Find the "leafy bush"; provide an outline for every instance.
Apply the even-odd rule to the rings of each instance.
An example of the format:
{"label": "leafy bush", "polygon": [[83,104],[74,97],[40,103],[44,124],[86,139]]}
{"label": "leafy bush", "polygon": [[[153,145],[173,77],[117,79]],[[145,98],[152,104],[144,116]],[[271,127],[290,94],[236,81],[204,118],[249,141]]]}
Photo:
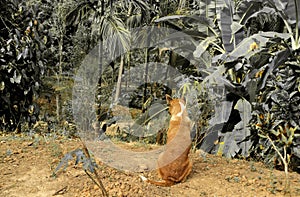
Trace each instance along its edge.
{"label": "leafy bush", "polygon": [[[117,54],[129,45],[129,35],[126,28],[152,24],[162,27],[170,27],[188,34],[194,39],[192,43],[183,43],[177,49],[162,51],[158,48],[136,51],[116,60],[109,65],[99,80],[99,107],[98,119],[102,120],[109,108],[105,103],[109,104],[115,83],[123,76],[116,74],[118,70],[125,72],[136,65],[153,61],[167,64],[187,75],[183,82],[176,81],[184,96],[187,87],[194,88],[190,92],[190,106],[197,106],[192,113],[197,119],[193,120],[196,124],[196,145],[210,152],[231,157],[244,157],[255,156],[269,163],[278,162],[277,158],[283,155],[286,161],[297,168],[300,158],[299,107],[300,97],[300,81],[299,74],[300,70],[299,1],[293,0],[274,0],[264,1],[260,0],[234,1],[188,1],[184,4],[175,2],[168,4],[164,1],[158,1],[153,6],[143,1],[120,1],[116,2],[92,1],[73,1],[59,2],[54,6],[50,0],[32,1],[26,2],[19,0],[4,0],[1,10],[0,31],[1,35],[0,62],[0,90],[1,94],[0,127],[14,130],[21,122],[34,122],[38,117],[38,108],[33,102],[41,87],[41,77],[46,73],[51,78],[49,86],[58,95],[64,91],[60,85],[65,74],[69,81],[70,72],[79,64],[91,48],[100,40],[104,40],[113,34],[117,36],[122,46],[117,47],[119,51],[115,50],[116,42],[106,44],[112,48],[98,46],[104,54]],[[130,105],[140,107],[147,104],[148,97],[143,93],[148,91],[144,86],[140,93],[136,92],[133,97],[123,94],[131,101]],[[184,51],[187,44],[189,51]],[[55,80],[60,83],[53,85]],[[53,40],[49,32],[53,33]],[[275,145],[278,151],[273,150]],[[189,61],[182,56],[188,57]],[[51,15],[52,10],[55,14]]]}
{"label": "leafy bush", "polygon": [[[299,162],[299,141],[300,137],[299,130],[299,95],[299,51],[300,47],[299,36],[299,21],[300,15],[298,1],[289,0],[273,1],[251,0],[247,1],[227,1],[223,3],[217,2],[205,5],[207,12],[200,16],[206,16],[206,19],[201,18],[197,13],[191,12],[191,15],[183,16],[168,16],[157,20],[161,22],[173,22],[180,19],[185,26],[181,30],[191,27],[196,27],[200,36],[199,43],[194,52],[194,57],[203,58],[208,50],[212,58],[207,60],[205,64],[199,63],[199,69],[203,77],[219,79],[218,83],[223,83],[226,89],[226,101],[220,100],[219,106],[214,107],[215,115],[211,121],[213,123],[207,131],[204,140],[200,147],[208,151],[230,157],[243,156],[241,157],[257,156],[269,163],[280,156],[272,147],[270,139],[274,142],[280,153],[292,162],[291,165],[298,166]],[[211,18],[217,18],[213,22]],[[196,31],[192,28],[190,32]],[[266,135],[271,137],[266,139]]]}
{"label": "leafy bush", "polygon": [[5,0],[0,9],[1,16],[0,25],[2,27],[0,31],[1,35],[0,42],[1,43],[0,56],[1,65],[0,70],[0,90],[1,94],[0,103],[1,107],[0,112],[0,125],[1,129],[13,130],[17,128],[20,129],[20,123],[25,122],[34,123],[38,118],[38,106],[33,103],[34,97],[38,97],[38,93],[41,83],[41,78],[47,70],[47,58],[52,52],[49,50],[51,37],[48,30],[49,26],[46,21],[51,14],[51,10],[41,2],[40,3],[30,4],[29,2],[18,0]]}
{"label": "leafy bush", "polygon": [[[300,145],[299,141],[300,137],[299,129],[300,123],[298,107],[300,103],[300,86],[298,74],[300,70],[299,65],[299,52],[300,46],[298,30],[298,21],[296,1],[286,1],[285,7],[277,4],[272,1],[264,2],[252,0],[254,1],[243,2],[248,6],[254,7],[258,10],[246,13],[242,24],[247,25],[249,21],[257,21],[259,25],[264,24],[264,28],[261,27],[259,33],[255,30],[247,29],[245,35],[251,35],[242,40],[227,54],[221,58],[226,68],[227,89],[236,96],[236,100],[242,99],[247,101],[251,106],[252,120],[244,123],[250,123],[251,134],[251,138],[245,138],[244,141],[251,141],[251,146],[244,147],[251,155],[262,159],[268,163],[282,164],[282,158],[288,163],[291,162],[291,166],[299,166],[300,156],[299,151]],[[270,20],[279,21],[279,27],[284,23],[284,28],[275,28],[269,26]],[[278,152],[274,150],[274,146],[277,147]],[[285,157],[280,158],[280,154]]]}
{"label": "leafy bush", "polygon": [[[279,150],[283,153],[285,148],[287,148],[286,155],[295,162],[299,162],[300,160],[300,145],[299,141],[300,137],[299,129],[300,121],[300,110],[298,106],[300,105],[300,95],[299,91],[300,83],[300,78],[296,73],[300,73],[300,68],[294,63],[298,62],[292,57],[298,57],[288,51],[281,56],[281,59],[285,58],[285,62],[272,71],[271,70],[265,71],[269,75],[265,83],[258,94],[257,99],[253,106],[253,117],[251,125],[255,148],[254,148],[253,153],[263,159],[268,163],[272,163],[275,162],[275,164],[281,163],[279,158],[278,162],[278,156],[270,146],[270,141],[265,137],[269,136],[275,143]],[[291,164],[295,167],[295,163]]]}

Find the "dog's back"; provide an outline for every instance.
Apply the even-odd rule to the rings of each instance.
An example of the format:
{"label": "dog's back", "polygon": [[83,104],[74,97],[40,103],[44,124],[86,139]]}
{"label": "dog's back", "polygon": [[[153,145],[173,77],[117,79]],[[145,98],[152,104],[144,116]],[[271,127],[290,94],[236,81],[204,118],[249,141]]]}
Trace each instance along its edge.
{"label": "dog's back", "polygon": [[191,138],[190,136],[191,122],[188,116],[185,106],[185,101],[182,99],[173,99],[168,95],[166,95],[167,102],[169,106],[169,112],[171,116],[169,127],[167,134],[167,143],[165,151],[159,156],[158,161],[158,172],[163,180],[161,181],[157,181],[149,180],[143,177],[142,176],[143,180],[156,185],[163,186],[170,186],[180,182],[184,181],[190,173],[192,169],[192,163],[189,159],[188,155],[191,147]]}

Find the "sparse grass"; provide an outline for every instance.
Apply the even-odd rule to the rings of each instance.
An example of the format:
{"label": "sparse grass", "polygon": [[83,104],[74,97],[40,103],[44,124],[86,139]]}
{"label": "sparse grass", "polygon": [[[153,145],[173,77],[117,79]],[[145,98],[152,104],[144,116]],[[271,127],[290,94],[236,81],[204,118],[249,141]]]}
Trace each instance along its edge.
{"label": "sparse grass", "polygon": [[50,144],[51,150],[51,156],[57,158],[62,157],[63,153],[61,147],[56,143],[51,142],[51,146]]}

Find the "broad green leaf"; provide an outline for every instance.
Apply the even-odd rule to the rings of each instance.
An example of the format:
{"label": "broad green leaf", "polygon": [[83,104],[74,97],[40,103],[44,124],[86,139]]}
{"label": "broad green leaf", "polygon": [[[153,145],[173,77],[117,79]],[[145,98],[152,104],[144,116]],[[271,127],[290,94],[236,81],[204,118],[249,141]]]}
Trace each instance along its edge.
{"label": "broad green leaf", "polygon": [[265,87],[267,80],[269,76],[273,71],[275,69],[279,66],[289,58],[290,50],[286,49],[288,50],[280,51],[274,54],[275,57],[274,58],[271,63],[268,64],[266,70],[263,75],[262,80],[261,78],[260,83],[258,89],[263,89]]}
{"label": "broad green leaf", "polygon": [[155,20],[155,22],[158,22],[156,23],[160,22],[164,22],[170,20],[176,19],[180,19],[188,16],[184,15],[170,15],[172,16],[168,16],[162,17],[160,18]]}
{"label": "broad green leaf", "polygon": [[238,23],[234,21],[233,21],[231,25],[231,29],[233,34],[235,34],[243,28],[244,26],[239,23]]}
{"label": "broad green leaf", "polygon": [[251,112],[252,108],[250,103],[247,100],[243,99],[239,99],[234,108],[239,111],[240,117],[241,117],[241,121],[237,124],[235,126],[233,131],[235,138],[234,138],[236,141],[239,147],[241,148],[243,157],[244,156],[248,156],[250,147],[252,144],[253,143],[249,140],[246,140],[246,138],[250,136],[251,133],[248,125],[251,119]]}
{"label": "broad green leaf", "polygon": [[239,142],[234,138],[236,137],[233,132],[227,132],[224,138],[224,144],[223,151],[223,155],[228,158],[233,158],[239,151],[241,149],[237,143]]}
{"label": "broad green leaf", "polygon": [[[277,5],[281,4],[282,5],[281,8],[285,8],[284,11],[285,15],[286,13],[288,17],[295,22],[296,18],[296,13],[298,13],[298,19],[300,19],[300,4],[298,0],[286,0],[282,1],[278,0],[274,0],[275,4],[278,9],[279,6]],[[295,3],[297,3],[297,7],[298,9],[296,12],[296,8]]]}
{"label": "broad green leaf", "polygon": [[[229,53],[226,59],[225,58],[226,62],[231,62],[236,60],[241,57],[249,58],[250,57],[254,54],[261,51],[266,44],[269,39],[265,38],[258,34],[255,34],[251,36],[247,38],[246,38],[241,42],[238,45],[231,53]],[[259,47],[254,51],[255,50],[251,50],[251,45],[254,43],[258,44]]]}
{"label": "broad green leaf", "polygon": [[231,52],[234,48],[234,39],[232,39],[232,33],[231,26],[233,21],[232,17],[232,13],[231,6],[227,7],[226,5],[221,11],[220,28],[221,28],[222,40],[224,47],[225,48],[227,52]]}
{"label": "broad green leaf", "polygon": [[[239,58],[242,57],[248,58],[264,49],[268,41],[270,41],[275,37],[281,38],[281,39],[285,40],[289,38],[290,34],[285,33],[269,32],[261,32],[257,34],[255,34],[243,40],[243,41],[239,43],[237,47],[230,53],[229,53],[227,58],[226,61],[229,62],[234,61]],[[258,48],[253,48],[252,46],[255,42],[258,46]]]}
{"label": "broad green leaf", "polygon": [[200,43],[196,48],[196,49],[193,53],[193,54],[196,58],[200,58],[202,55],[207,49],[212,42],[216,41],[216,38],[214,37],[208,37],[206,38],[200,42]]}
{"label": "broad green leaf", "polygon": [[286,33],[270,32],[260,32],[259,34],[264,37],[269,38],[280,38],[284,40],[286,40],[290,38],[291,34],[290,33]]}
{"label": "broad green leaf", "polygon": [[215,106],[215,113],[214,117],[210,120],[211,124],[213,125],[221,123],[223,123],[227,122],[230,116],[232,109],[233,102],[225,101],[224,101],[219,104]]}

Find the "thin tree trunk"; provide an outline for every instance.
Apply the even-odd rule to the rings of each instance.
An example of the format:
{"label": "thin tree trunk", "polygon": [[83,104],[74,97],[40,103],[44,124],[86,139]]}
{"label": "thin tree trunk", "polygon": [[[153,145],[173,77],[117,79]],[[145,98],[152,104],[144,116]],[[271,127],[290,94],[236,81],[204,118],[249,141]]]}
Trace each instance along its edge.
{"label": "thin tree trunk", "polygon": [[[59,45],[59,61],[58,65],[59,67],[58,72],[56,76],[57,76],[57,87],[60,87],[60,81],[62,77],[62,69],[63,53],[63,36],[64,32],[65,31],[61,30],[61,33]],[[62,110],[61,109],[61,96],[59,90],[56,93],[56,113],[58,124],[61,120],[61,114]]]}
{"label": "thin tree trunk", "polygon": [[116,103],[117,105],[118,101],[120,94],[121,89],[122,75],[124,64],[124,56],[122,55],[121,57],[119,70],[117,84],[115,97],[114,102],[115,105]]}
{"label": "thin tree trunk", "polygon": [[[101,121],[103,113],[102,114],[101,102],[102,104],[101,98],[102,100],[101,94],[102,96],[102,78],[103,66],[102,68],[103,62],[103,56],[102,58],[103,52],[103,42],[100,42],[98,49],[98,55],[99,59],[98,66],[99,78],[97,86],[97,91],[96,98],[98,106],[97,107],[97,121]],[[102,35],[100,39],[101,41],[102,37]],[[97,96],[99,95],[100,97]]]}
{"label": "thin tree trunk", "polygon": [[[149,60],[148,50],[150,49],[146,48],[145,51],[145,65],[144,80],[144,85],[143,100],[143,105],[141,106],[144,106],[145,102],[146,104],[147,99],[147,95],[148,81],[148,58]],[[142,112],[145,112],[146,108],[145,110],[144,107],[142,107]]]}

